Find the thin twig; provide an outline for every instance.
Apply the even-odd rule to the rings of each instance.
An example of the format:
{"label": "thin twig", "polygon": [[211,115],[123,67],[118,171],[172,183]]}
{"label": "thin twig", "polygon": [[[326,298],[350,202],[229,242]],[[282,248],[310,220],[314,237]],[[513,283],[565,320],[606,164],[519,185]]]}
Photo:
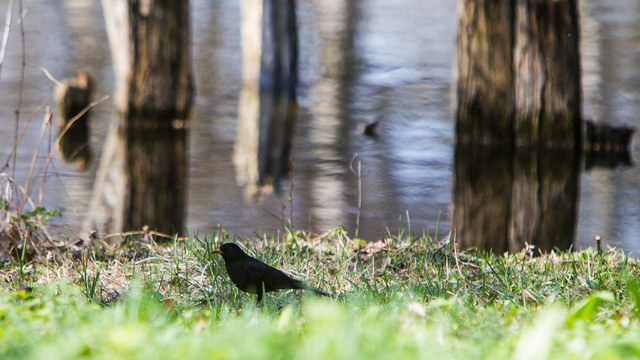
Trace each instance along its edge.
{"label": "thin twig", "polygon": [[3,35],[2,42],[0,46],[0,70],[1,70],[5,56],[8,39],[9,34],[11,26],[11,20],[13,4],[13,0],[10,0],[9,3],[7,13]]}
{"label": "thin twig", "polygon": [[58,86],[63,86],[65,85],[53,77],[47,69],[41,66],[37,68],[44,72],[47,77]]}
{"label": "thin twig", "polygon": [[34,119],[41,109],[45,107],[46,105],[50,100],[52,96],[50,95],[33,113],[27,122],[23,127],[23,128],[18,137],[17,142],[14,142],[14,144],[11,152],[4,163],[5,164],[3,168],[7,168],[9,167],[9,163],[13,155],[17,150],[17,146],[26,132],[27,129],[30,124],[30,122]]}
{"label": "thin twig", "polygon": [[362,199],[361,178],[361,161],[358,161],[358,175],[357,173],[358,179],[358,209],[356,222],[356,226],[355,235],[357,239],[359,232],[359,228],[361,213]]}
{"label": "thin twig", "polygon": [[471,285],[464,275],[462,273],[459,263],[457,251],[457,249],[458,245],[456,236],[454,232],[453,250],[454,248],[454,257],[459,276],[460,276],[463,281],[471,288]]}
{"label": "thin twig", "polygon": [[354,175],[358,175],[357,174],[353,168],[353,166],[352,166],[355,159],[358,155],[358,153],[355,153],[351,159],[350,162],[349,167],[351,171]]}
{"label": "thin twig", "polygon": [[285,222],[284,221],[283,217],[280,217],[266,209],[267,208],[262,207],[261,210],[263,211],[274,218],[275,219],[281,222]]}
{"label": "thin twig", "polygon": [[16,193],[18,196],[20,191],[21,192],[23,197],[23,199],[27,199],[24,201],[28,201],[28,203],[31,207],[35,209],[35,205],[32,200],[28,195],[25,188],[21,186],[16,186]]}
{"label": "thin twig", "polygon": [[132,235],[143,235],[148,234],[152,236],[156,236],[170,239],[174,239],[178,241],[184,241],[190,238],[188,237],[178,237],[154,231],[144,230],[138,230],[136,231],[131,231],[106,235],[103,239],[107,239],[113,237],[124,237]]}
{"label": "thin twig", "polygon": [[[56,178],[57,179],[61,189],[70,205],[73,212],[76,217],[76,218],[80,219],[80,217],[76,208],[67,191],[64,183],[60,178],[59,174],[59,170],[54,161],[51,161],[51,165],[54,167],[53,174]],[[46,176],[46,169],[48,168],[48,164],[45,164],[44,169],[45,167],[45,174],[42,176]],[[49,153],[53,150],[49,147]]]}
{"label": "thin twig", "polygon": [[[18,139],[19,122],[22,105],[23,92],[24,88],[25,73],[26,61],[26,48],[24,26],[24,18],[27,12],[23,10],[22,4],[22,0],[18,1],[20,16],[19,21],[19,25],[21,36],[21,46],[22,54],[21,73],[18,92],[18,105],[15,111],[15,120],[14,143],[17,143]],[[15,178],[16,162],[17,156],[17,152],[14,152],[13,159],[12,178]]]}
{"label": "thin twig", "polygon": [[25,202],[29,195],[32,183],[32,179],[33,173],[39,152],[41,142],[43,138],[47,125],[51,121],[52,115],[48,107],[47,108],[37,143],[36,148],[33,155],[32,160],[27,177],[25,185],[25,193],[23,197],[17,210],[17,214],[20,215],[24,206]]}
{"label": "thin twig", "polygon": [[358,238],[359,231],[359,227],[361,212],[362,197],[361,186],[361,161],[358,161],[358,169],[357,174],[355,171],[352,166],[354,161],[358,154],[356,153],[355,153],[351,160],[350,164],[349,166],[352,172],[357,176],[358,180],[358,210],[357,214],[355,234],[355,238]]}
{"label": "thin twig", "polygon": [[603,251],[602,250],[602,245],[601,238],[600,236],[596,236],[595,239],[597,251],[598,255],[602,255]]}
{"label": "thin twig", "polygon": [[172,260],[170,259],[165,258],[155,256],[157,257],[151,257],[136,261],[134,264],[137,265],[147,262],[155,261],[157,260],[167,262],[172,262]]}
{"label": "thin twig", "polygon": [[46,158],[45,166],[50,162],[54,154],[57,149],[62,138],[66,133],[71,126],[83,115],[89,110],[93,107],[101,103],[110,97],[106,95],[101,98],[88,104],[83,110],[78,113],[78,114],[68,121],[64,128],[60,131],[57,137],[53,147],[48,155],[47,160]]}
{"label": "thin twig", "polygon": [[281,225],[282,229],[286,229],[286,218],[285,214],[286,206],[284,200],[285,199],[280,199],[281,207]]}
{"label": "thin twig", "polygon": [[[110,97],[106,95],[100,99],[93,102],[88,105],[68,122],[64,128],[60,131],[57,137],[53,147],[49,153],[45,162],[44,167],[46,168],[51,160],[60,143],[61,139],[71,126],[83,115],[91,108],[96,105],[104,101]],[[44,129],[45,123],[43,127],[36,151],[33,158],[31,168],[30,168],[25,191],[25,195],[27,198],[30,191],[31,185],[31,178],[35,161]],[[18,209],[18,215],[20,214],[24,205],[25,199],[24,197]],[[51,113],[48,109],[46,117],[51,117]]]}
{"label": "thin twig", "polygon": [[290,219],[291,229],[293,230],[294,225],[293,218],[293,197],[294,181],[293,172],[294,170],[293,165],[294,167],[294,161],[293,157],[289,157],[290,167],[290,189],[289,193],[290,211]]}
{"label": "thin twig", "polygon": [[[322,234],[318,234],[311,231],[311,229],[305,229],[301,227],[292,226],[292,229],[304,231],[308,233],[310,235],[318,237],[316,238],[322,237]],[[275,219],[279,221],[284,222],[284,218],[279,217],[265,208],[263,207],[260,209]],[[256,233],[257,237],[260,237],[260,235]]]}
{"label": "thin twig", "polygon": [[[43,197],[44,189],[46,183],[47,177],[48,168],[48,164],[46,164],[44,168],[44,171],[43,178],[38,196],[37,202],[38,206],[40,205]],[[48,144],[47,153],[50,153],[51,151],[52,142],[51,141],[52,137],[53,125],[51,121],[49,123],[49,127]]]}
{"label": "thin twig", "polygon": [[[2,192],[3,194],[2,198],[9,204],[13,204],[12,199],[12,195],[17,192],[16,186],[14,180],[5,173],[0,173],[0,178],[7,182]],[[7,224],[11,222],[11,208],[10,210],[11,205],[9,205],[8,211],[3,213],[6,217],[6,219],[3,218],[3,223]]]}

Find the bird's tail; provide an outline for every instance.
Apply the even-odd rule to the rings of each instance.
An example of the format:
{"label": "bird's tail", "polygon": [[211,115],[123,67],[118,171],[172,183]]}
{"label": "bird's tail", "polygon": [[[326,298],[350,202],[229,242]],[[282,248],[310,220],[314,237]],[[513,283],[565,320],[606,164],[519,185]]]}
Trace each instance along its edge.
{"label": "bird's tail", "polygon": [[317,294],[320,295],[328,297],[332,297],[332,295],[328,293],[315,288],[308,286],[310,287],[307,287],[308,290],[312,291]]}
{"label": "bird's tail", "polygon": [[332,297],[332,295],[328,293],[315,288],[304,283],[300,281],[296,281],[296,282],[292,284],[294,289],[308,290],[313,292],[319,295],[330,297]]}

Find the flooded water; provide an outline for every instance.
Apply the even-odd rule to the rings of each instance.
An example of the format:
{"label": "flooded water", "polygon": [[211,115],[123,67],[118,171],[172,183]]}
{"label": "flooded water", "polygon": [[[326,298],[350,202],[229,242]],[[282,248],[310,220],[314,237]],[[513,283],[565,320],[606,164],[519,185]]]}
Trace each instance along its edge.
{"label": "flooded water", "polygon": [[[292,141],[293,175],[292,201],[287,200],[291,188],[287,178],[282,184],[282,199],[273,193],[256,202],[246,200],[245,189],[237,183],[239,170],[233,160],[238,134],[237,126],[242,84],[239,0],[192,0],[193,57],[197,94],[188,137],[187,228],[205,233],[220,225],[240,235],[277,231],[282,228],[281,216],[289,217],[292,212],[294,225],[318,233],[343,225],[353,236],[358,212],[358,181],[349,164],[361,162],[361,213],[359,236],[368,240],[378,239],[387,231],[397,234],[399,225],[406,227],[409,215],[412,230],[419,233],[428,228],[433,232],[441,214],[440,232],[449,231],[452,213],[452,184],[454,165],[454,125],[452,101],[454,43],[457,20],[456,1],[447,0],[303,0],[298,2],[299,58],[298,116]],[[20,120],[21,130],[40,104],[56,105],[48,99],[55,85],[37,67],[44,67],[56,78],[72,77],[79,69],[91,73],[96,82],[95,98],[114,93],[114,77],[100,2],[91,0],[32,1],[25,1],[26,70]],[[640,111],[640,0],[581,1],[584,103],[584,116],[616,125],[626,124],[638,127]],[[581,173],[575,246],[592,246],[596,235],[602,236],[604,244],[632,251],[640,250],[640,175],[636,166],[616,169],[594,169]],[[46,135],[34,170],[39,179],[30,195],[37,200],[41,191],[42,206],[63,210],[63,223],[79,230],[87,214],[98,164],[95,160],[84,173],[55,157],[42,187],[42,167],[49,144]],[[19,30],[14,20],[0,77],[0,160],[8,159],[14,143],[15,111],[18,105],[21,67],[21,44]],[[44,117],[41,110],[28,125],[18,148],[14,175],[17,185],[25,183]],[[111,98],[91,110],[91,146],[95,159],[99,158],[113,118],[113,103]],[[362,135],[358,128],[368,120],[380,121],[377,138]],[[0,1],[0,18],[5,19],[8,1]],[[12,160],[6,173],[13,177]],[[634,143],[634,158],[639,148]]]}

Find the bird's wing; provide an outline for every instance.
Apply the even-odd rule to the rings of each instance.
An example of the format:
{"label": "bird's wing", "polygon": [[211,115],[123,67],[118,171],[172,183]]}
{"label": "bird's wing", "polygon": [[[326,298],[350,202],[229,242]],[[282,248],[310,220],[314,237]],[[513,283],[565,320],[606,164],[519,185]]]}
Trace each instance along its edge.
{"label": "bird's wing", "polygon": [[283,272],[256,259],[252,258],[245,263],[245,270],[259,287],[263,282],[266,292],[282,289],[295,289],[304,288],[304,284],[297,280],[291,278]]}

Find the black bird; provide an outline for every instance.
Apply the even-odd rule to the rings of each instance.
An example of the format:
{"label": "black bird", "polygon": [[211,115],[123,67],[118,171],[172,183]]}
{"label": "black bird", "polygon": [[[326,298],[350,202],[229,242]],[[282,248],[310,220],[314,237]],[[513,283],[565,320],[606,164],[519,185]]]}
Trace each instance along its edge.
{"label": "black bird", "polygon": [[317,294],[325,296],[331,295],[307,285],[300,281],[290,277],[281,271],[266,264],[248,255],[237,245],[233,243],[225,243],[212,253],[222,255],[229,276],[233,283],[241,290],[245,292],[258,295],[257,300],[257,305],[259,305],[263,296],[263,292],[270,292],[283,289],[295,289],[310,290]]}

